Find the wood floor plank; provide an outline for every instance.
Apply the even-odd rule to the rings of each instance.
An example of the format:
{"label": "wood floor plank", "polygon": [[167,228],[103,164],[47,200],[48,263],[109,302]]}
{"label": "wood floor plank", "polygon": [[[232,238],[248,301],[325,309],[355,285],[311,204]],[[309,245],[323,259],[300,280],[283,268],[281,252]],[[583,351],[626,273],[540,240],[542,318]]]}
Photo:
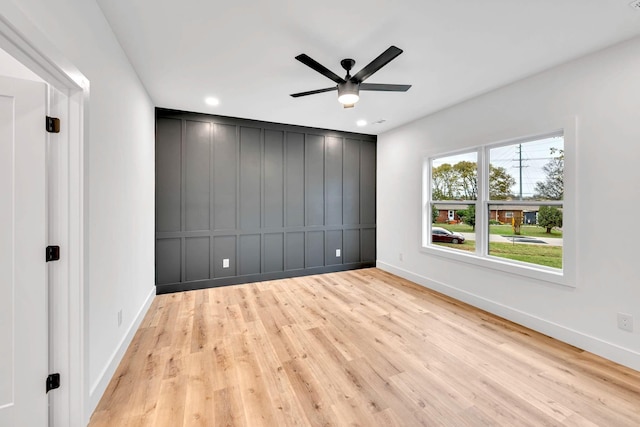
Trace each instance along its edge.
{"label": "wood floor plank", "polygon": [[[271,346],[272,341],[269,336],[269,333],[259,321],[255,326],[256,337],[255,346],[256,350],[255,355],[263,374],[264,385],[272,403],[274,416],[276,420],[276,425],[281,426],[303,426],[307,425],[306,418],[299,402],[295,397],[294,390],[275,349]],[[289,357],[284,360],[291,360]]]}
{"label": "wood floor plank", "polygon": [[400,419],[393,411],[391,408],[388,408],[375,414],[376,420],[376,425],[383,427],[401,427],[405,425]]}
{"label": "wood floor plank", "polygon": [[[361,359],[355,360],[349,363],[349,367],[352,375],[360,379],[360,384],[366,384],[369,388],[367,393],[375,393],[374,396],[381,396],[376,401],[382,400],[391,409],[393,413],[401,417],[404,425],[422,425],[426,426],[430,425],[426,415],[419,406],[414,404],[408,405],[408,400],[398,387],[391,382],[391,378],[385,374],[380,372],[373,366],[369,363],[369,359],[365,357]],[[387,418],[383,416],[383,421]]]}
{"label": "wood floor plank", "polygon": [[240,393],[242,398],[245,415],[248,425],[266,427],[276,425],[273,412],[274,406],[264,382],[262,371],[255,356],[254,333],[247,331],[240,334],[236,335],[232,345],[234,349],[234,361],[236,366]]}
{"label": "wood floor plank", "polygon": [[177,423],[182,424],[184,415],[187,387],[187,378],[182,378],[174,377],[166,379],[161,382],[155,413],[155,417],[154,426],[163,427],[175,426]]}
{"label": "wood floor plank", "polygon": [[284,367],[296,395],[302,407],[309,425],[318,426],[339,426],[340,423],[331,410],[332,401],[318,380],[311,372],[301,358],[284,362]]}
{"label": "wood floor plank", "polygon": [[151,306],[90,421],[91,427],[196,426],[457,426],[608,426],[623,427],[640,425],[640,373],[535,332],[378,269],[374,268],[156,296]]}
{"label": "wood floor plank", "polygon": [[192,353],[187,356],[187,381],[188,386],[186,391],[184,417],[183,425],[188,426],[197,426],[206,427],[210,425],[211,421],[215,419],[214,387],[215,367],[213,358],[207,352],[201,351],[200,352]]}
{"label": "wood floor plank", "polygon": [[304,354],[308,356],[303,359],[315,377],[320,379],[332,402],[332,408],[341,422],[347,425],[370,425],[374,422],[372,413],[379,410],[382,401],[370,398],[362,392],[363,386],[349,371],[346,359],[342,355],[330,342],[319,333],[319,327],[305,330],[294,326],[290,329],[295,336],[296,341],[301,342],[305,349]]}
{"label": "wood floor plank", "polygon": [[[212,424],[217,427],[245,426],[246,425],[240,394],[237,386],[230,386],[230,387],[219,389],[214,392],[215,418]],[[210,423],[211,419],[206,421]]]}

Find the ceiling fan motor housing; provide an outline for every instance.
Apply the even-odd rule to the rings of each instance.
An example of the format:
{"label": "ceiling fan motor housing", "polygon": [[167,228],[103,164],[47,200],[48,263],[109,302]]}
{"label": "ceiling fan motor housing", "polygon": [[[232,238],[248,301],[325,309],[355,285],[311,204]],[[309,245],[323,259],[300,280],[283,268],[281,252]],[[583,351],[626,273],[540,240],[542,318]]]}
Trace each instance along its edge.
{"label": "ceiling fan motor housing", "polygon": [[353,104],[358,101],[359,95],[359,88],[360,84],[349,80],[338,84],[337,88],[338,90],[338,99],[340,103],[347,104]]}

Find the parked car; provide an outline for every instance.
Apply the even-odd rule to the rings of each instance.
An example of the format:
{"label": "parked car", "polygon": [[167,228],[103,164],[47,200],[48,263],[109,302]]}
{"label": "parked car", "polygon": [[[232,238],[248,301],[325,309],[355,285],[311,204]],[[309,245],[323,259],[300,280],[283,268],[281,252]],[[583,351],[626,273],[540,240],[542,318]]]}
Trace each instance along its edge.
{"label": "parked car", "polygon": [[432,242],[438,242],[460,244],[464,243],[465,239],[463,235],[459,233],[453,232],[444,228],[440,227],[432,227]]}

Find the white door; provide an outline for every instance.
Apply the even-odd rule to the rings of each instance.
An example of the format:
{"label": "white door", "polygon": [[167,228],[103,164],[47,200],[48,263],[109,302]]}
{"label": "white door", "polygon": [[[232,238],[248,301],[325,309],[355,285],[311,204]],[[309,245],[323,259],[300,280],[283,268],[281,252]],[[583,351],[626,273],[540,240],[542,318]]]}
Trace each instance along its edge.
{"label": "white door", "polygon": [[46,240],[45,145],[46,141],[45,120],[45,106],[46,86],[42,83],[0,77],[0,426],[26,426],[33,427],[46,426],[48,422],[47,396],[45,391],[48,363],[47,289],[45,256]]}

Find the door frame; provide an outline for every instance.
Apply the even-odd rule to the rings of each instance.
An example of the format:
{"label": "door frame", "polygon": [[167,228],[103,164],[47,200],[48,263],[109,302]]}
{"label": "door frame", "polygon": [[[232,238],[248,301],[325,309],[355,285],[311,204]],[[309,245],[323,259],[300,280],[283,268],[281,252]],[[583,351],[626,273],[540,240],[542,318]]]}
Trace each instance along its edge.
{"label": "door frame", "polygon": [[51,372],[60,372],[62,377],[61,388],[50,393],[50,425],[86,426],[91,415],[87,413],[88,393],[88,287],[89,259],[85,251],[89,247],[87,226],[88,210],[88,131],[90,85],[88,79],[64,57],[42,32],[10,1],[0,13],[0,47],[44,80],[49,86],[46,112],[60,118],[62,131],[58,134],[50,134],[47,142],[48,170],[47,194],[53,186],[56,192],[55,197],[48,197],[48,234],[61,248],[61,260],[48,266],[49,304],[49,355]]}

